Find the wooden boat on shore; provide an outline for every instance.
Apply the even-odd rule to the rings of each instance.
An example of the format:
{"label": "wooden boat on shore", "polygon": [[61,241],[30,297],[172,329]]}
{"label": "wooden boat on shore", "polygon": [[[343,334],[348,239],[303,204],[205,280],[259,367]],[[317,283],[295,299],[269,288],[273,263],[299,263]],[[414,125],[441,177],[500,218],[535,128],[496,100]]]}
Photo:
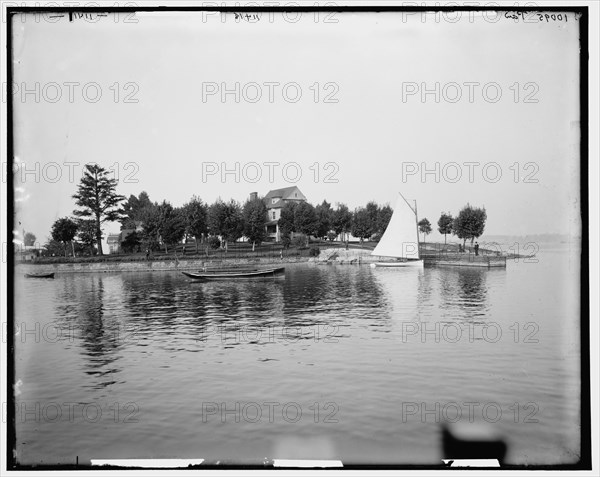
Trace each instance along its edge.
{"label": "wooden boat on shore", "polygon": [[53,271],[52,273],[48,273],[32,274],[26,273],[25,276],[27,278],[36,278],[53,279],[55,275]]}
{"label": "wooden boat on shore", "polygon": [[228,269],[216,269],[199,271],[195,273],[189,272],[181,272],[186,276],[195,280],[220,280],[241,279],[264,278],[270,278],[280,276],[284,276],[285,272],[285,267],[276,267],[278,268],[258,269],[236,269],[232,268]]}

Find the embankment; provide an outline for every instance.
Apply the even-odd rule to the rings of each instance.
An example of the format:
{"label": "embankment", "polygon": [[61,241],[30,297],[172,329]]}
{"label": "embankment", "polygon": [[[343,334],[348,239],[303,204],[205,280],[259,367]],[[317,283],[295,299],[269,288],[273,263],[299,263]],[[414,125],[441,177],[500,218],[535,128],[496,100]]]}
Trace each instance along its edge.
{"label": "embankment", "polygon": [[187,270],[196,270],[206,267],[215,267],[244,265],[261,266],[271,264],[309,262],[307,257],[284,257],[282,258],[261,258],[214,260],[191,259],[143,261],[116,261],[94,262],[48,263],[18,263],[16,269],[17,273],[93,273],[124,272],[168,271]]}

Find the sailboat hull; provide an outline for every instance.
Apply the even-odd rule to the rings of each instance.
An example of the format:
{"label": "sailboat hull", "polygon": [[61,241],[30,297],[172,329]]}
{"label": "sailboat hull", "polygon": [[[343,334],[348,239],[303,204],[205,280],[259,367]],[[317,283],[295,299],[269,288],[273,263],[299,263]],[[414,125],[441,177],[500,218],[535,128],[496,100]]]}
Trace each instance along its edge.
{"label": "sailboat hull", "polygon": [[385,262],[376,262],[371,264],[371,267],[376,268],[376,267],[389,268],[395,268],[418,267],[424,267],[424,260],[409,260],[407,261],[401,261],[393,262],[395,261]]}

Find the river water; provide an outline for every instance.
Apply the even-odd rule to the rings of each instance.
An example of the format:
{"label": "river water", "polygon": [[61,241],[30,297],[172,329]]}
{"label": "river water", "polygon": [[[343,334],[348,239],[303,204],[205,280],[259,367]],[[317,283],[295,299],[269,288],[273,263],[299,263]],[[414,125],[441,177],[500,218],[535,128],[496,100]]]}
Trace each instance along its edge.
{"label": "river water", "polygon": [[96,458],[200,458],[237,464],[259,463],[265,458],[341,459],[346,464],[439,464],[441,456],[440,427],[443,421],[484,423],[508,442],[507,464],[576,463],[579,453],[580,374],[579,258],[575,249],[558,246],[541,250],[536,260],[509,261],[507,269],[428,268],[421,270],[372,269],[367,266],[299,264],[287,265],[285,279],[231,283],[194,283],[178,272],[82,274],[58,274],[54,280],[26,280],[17,268],[15,280],[15,352],[17,457],[21,464],[87,463]]}

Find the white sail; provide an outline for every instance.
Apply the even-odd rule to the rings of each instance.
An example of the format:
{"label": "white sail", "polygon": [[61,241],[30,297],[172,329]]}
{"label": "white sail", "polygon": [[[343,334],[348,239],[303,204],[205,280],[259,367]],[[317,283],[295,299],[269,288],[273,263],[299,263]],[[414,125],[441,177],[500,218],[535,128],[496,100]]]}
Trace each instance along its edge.
{"label": "white sail", "polygon": [[373,251],[371,255],[409,259],[419,259],[418,240],[417,224],[415,211],[408,203],[400,193],[391,218],[384,233],[379,242]]}

